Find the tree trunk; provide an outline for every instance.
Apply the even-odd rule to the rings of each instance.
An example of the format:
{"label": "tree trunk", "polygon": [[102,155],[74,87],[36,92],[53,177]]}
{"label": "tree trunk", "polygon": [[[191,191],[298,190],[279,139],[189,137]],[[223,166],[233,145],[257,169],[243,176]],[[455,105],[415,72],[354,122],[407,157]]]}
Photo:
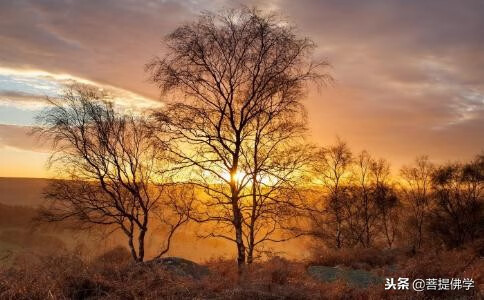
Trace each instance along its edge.
{"label": "tree trunk", "polygon": [[[253,262],[253,256],[255,237],[254,229],[256,220],[257,204],[257,171],[254,171],[252,187],[252,202],[251,217],[249,231],[248,251],[247,256],[247,263],[250,264]],[[254,159],[257,164],[257,158],[258,157],[254,156]]]}
{"label": "tree trunk", "polygon": [[235,231],[235,239],[237,250],[237,260],[239,269],[239,273],[242,269],[242,267],[245,263],[245,251],[246,251],[243,239],[243,226],[242,215],[240,209],[238,205],[239,203],[239,199],[236,184],[235,182],[232,182],[232,201],[233,223]]}
{"label": "tree trunk", "polygon": [[366,228],[365,227],[366,234],[366,246],[368,249],[371,245],[370,229],[369,226],[369,219],[367,219],[365,220],[366,226],[365,224]]}
{"label": "tree trunk", "polygon": [[363,188],[364,198],[364,209],[365,233],[366,237],[365,238],[365,247],[368,248],[369,248],[371,243],[370,228],[369,219],[370,221],[369,210],[369,201],[367,192],[366,188]]}
{"label": "tree trunk", "polygon": [[127,229],[125,232],[128,237],[128,243],[130,250],[132,256],[135,261],[139,261],[134,244],[133,239],[134,232],[133,231],[133,224],[131,223],[129,232]]}
{"label": "tree trunk", "polygon": [[237,178],[236,177],[238,169],[238,165],[240,149],[240,133],[237,133],[236,141],[236,145],[233,158],[232,168],[230,169],[231,181],[230,181],[232,209],[233,213],[233,223],[235,230],[235,238],[237,250],[237,257],[238,269],[239,273],[241,272],[246,260],[246,251],[243,239],[243,224],[242,215],[241,211],[239,207],[239,194]]}
{"label": "tree trunk", "polygon": [[237,250],[237,260],[238,266],[240,271],[242,267],[245,263],[245,251],[246,251],[243,239],[242,217],[241,214],[240,210],[238,206],[238,197],[234,195],[232,200],[234,219],[235,234],[235,238]]}
{"label": "tree trunk", "polygon": [[239,269],[240,271],[243,266],[244,265],[246,260],[245,253],[246,250],[245,247],[243,240],[242,228],[241,223],[240,217],[239,215],[236,219],[235,225],[237,250],[237,261]]}
{"label": "tree trunk", "polygon": [[138,236],[138,261],[142,262],[144,259],[145,250],[144,245],[146,230],[147,229],[140,229],[140,232]]}
{"label": "tree trunk", "polygon": [[341,236],[341,232],[340,223],[338,219],[337,223],[338,221],[337,227],[336,242],[336,246],[338,249],[342,247]]}
{"label": "tree trunk", "polygon": [[251,264],[253,261],[253,252],[254,248],[253,246],[249,246],[247,257],[247,264]]}
{"label": "tree trunk", "polygon": [[416,244],[418,250],[419,249],[421,248],[422,240],[422,236],[423,218],[423,214],[421,214],[417,221],[418,225],[417,223],[417,240]]}
{"label": "tree trunk", "polygon": [[[149,212],[147,208],[144,208],[143,211],[144,215],[143,218],[142,227],[139,228],[140,231],[138,237],[138,257],[139,261],[143,261],[144,260],[145,250],[145,239],[146,233],[148,229],[148,216]],[[140,199],[141,201],[141,196]]]}
{"label": "tree trunk", "polygon": [[385,233],[387,241],[388,246],[391,250],[392,247],[393,241],[394,236],[392,232],[392,237],[390,237],[389,227],[387,223],[387,219],[385,214],[384,221],[384,225]]}

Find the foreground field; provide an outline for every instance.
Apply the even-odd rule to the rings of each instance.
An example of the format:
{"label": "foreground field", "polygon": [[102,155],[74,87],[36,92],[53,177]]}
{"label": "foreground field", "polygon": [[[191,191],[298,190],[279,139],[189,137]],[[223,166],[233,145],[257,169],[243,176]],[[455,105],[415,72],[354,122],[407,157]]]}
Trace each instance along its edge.
{"label": "foreground field", "polygon": [[[80,253],[68,252],[54,256],[46,256],[18,255],[11,266],[2,266],[0,273],[0,299],[198,299],[391,299],[457,298],[474,299],[482,297],[482,287],[477,283],[482,282],[482,271],[484,264],[478,252],[469,247],[450,252],[409,254],[401,251],[380,251],[373,249],[326,253],[317,260],[302,262],[290,261],[277,257],[249,266],[239,275],[234,261],[214,260],[201,265],[180,259],[169,259],[139,263],[131,262],[128,252],[122,248],[116,248],[98,257],[87,258]],[[337,266],[339,270],[356,270],[373,274],[377,278],[405,276],[412,278],[441,278],[462,277],[471,278],[476,282],[476,286],[470,290],[417,292],[413,291],[385,291],[383,282],[377,281],[365,286],[342,278],[326,281],[320,281],[307,272],[308,268],[323,265],[327,267]]]}

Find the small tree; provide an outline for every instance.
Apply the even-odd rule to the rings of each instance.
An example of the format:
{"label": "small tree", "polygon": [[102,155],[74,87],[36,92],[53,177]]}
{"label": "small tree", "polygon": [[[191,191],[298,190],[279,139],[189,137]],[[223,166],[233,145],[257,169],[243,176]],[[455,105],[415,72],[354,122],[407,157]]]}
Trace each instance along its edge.
{"label": "small tree", "polygon": [[407,205],[410,207],[413,219],[414,235],[414,247],[419,248],[422,246],[423,229],[427,218],[430,204],[431,182],[431,176],[434,169],[434,165],[429,160],[427,156],[421,156],[416,158],[414,166],[404,166],[401,170],[401,175],[404,180],[403,189]]}
{"label": "small tree", "polygon": [[484,206],[483,202],[484,180],[484,156],[478,156],[475,160],[465,164],[448,164],[438,167],[432,175],[433,195],[434,206],[430,212],[429,226],[431,233],[435,234],[449,247],[456,247],[473,240],[482,235],[483,212]]}
{"label": "small tree", "polygon": [[367,151],[362,151],[358,157],[355,169],[355,184],[357,188],[357,195],[355,201],[357,207],[356,211],[358,227],[353,230],[356,232],[360,232],[359,241],[364,247],[371,247],[375,238],[377,237],[379,230],[383,227],[387,243],[393,243],[396,227],[391,220],[388,219],[390,214],[394,215],[397,200],[395,192],[389,183],[390,165],[386,160],[373,158]]}
{"label": "small tree", "polygon": [[372,190],[372,174],[373,176],[372,168],[374,165],[374,160],[367,151],[362,151],[358,156],[356,162],[356,170],[355,174],[356,184],[359,190],[359,202],[361,203],[359,211],[359,218],[362,228],[357,231],[362,233],[359,234],[362,245],[370,248],[372,240],[372,229],[375,218],[374,200],[371,196]]}
{"label": "small tree", "polygon": [[391,248],[395,240],[398,231],[400,208],[400,204],[395,187],[389,182],[390,170],[390,163],[384,159],[379,159],[377,160],[373,160],[370,169],[374,182],[373,184],[372,199],[376,208],[376,215],[379,220],[379,224],[382,229],[388,247]]}
{"label": "small tree", "polygon": [[313,207],[308,208],[309,213],[312,224],[312,230],[308,233],[321,240],[325,240],[326,244],[337,248],[361,246],[370,247],[374,245],[374,241],[381,237],[385,239],[389,247],[393,244],[397,229],[397,217],[398,199],[395,191],[389,182],[390,167],[387,161],[383,159],[374,159],[367,151],[363,151],[355,158],[346,143],[339,140],[335,145],[324,148],[317,153],[316,160],[313,164],[315,173],[314,177],[321,183],[322,189],[316,189],[322,195]]}
{"label": "small tree", "polygon": [[117,111],[107,95],[92,87],[81,85],[72,85],[60,99],[49,98],[50,107],[38,115],[40,126],[35,131],[52,142],[53,150],[50,160],[51,167],[57,167],[61,180],[54,181],[48,189],[46,195],[51,204],[43,213],[43,217],[50,221],[73,219],[86,226],[99,225],[111,226],[122,231],[127,237],[131,254],[136,261],[143,261],[145,254],[145,239],[149,224],[155,217],[167,227],[167,238],[158,255],[162,255],[168,251],[171,239],[174,233],[183,223],[187,222],[192,195],[186,188],[183,195],[177,194],[177,187],[156,179],[156,174],[163,166],[163,149],[153,148],[153,135],[150,129],[144,125],[144,118],[134,115]]}
{"label": "small tree", "polygon": [[315,178],[321,182],[323,189],[323,195],[319,197],[316,209],[310,209],[310,215],[314,226],[313,235],[324,237],[328,234],[334,241],[335,247],[339,248],[343,247],[346,238],[348,234],[345,224],[346,224],[348,215],[345,209],[345,204],[349,197],[349,184],[353,176],[351,169],[353,162],[353,155],[346,143],[338,139],[336,144],[322,149],[316,153],[315,161],[313,165],[314,169]]}

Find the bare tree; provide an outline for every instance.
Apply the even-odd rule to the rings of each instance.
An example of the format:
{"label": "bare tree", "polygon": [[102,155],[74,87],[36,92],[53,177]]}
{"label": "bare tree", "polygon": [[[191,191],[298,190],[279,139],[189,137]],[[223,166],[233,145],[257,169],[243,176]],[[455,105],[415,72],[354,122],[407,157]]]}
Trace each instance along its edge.
{"label": "bare tree", "polygon": [[389,181],[390,171],[390,163],[384,159],[379,159],[377,160],[373,160],[370,169],[374,181],[374,185],[372,193],[372,198],[376,207],[376,213],[380,223],[388,247],[391,248],[395,240],[397,234],[399,223],[399,200],[395,188]]}
{"label": "bare tree", "polygon": [[375,159],[366,151],[362,151],[355,159],[346,144],[338,139],[337,144],[322,149],[316,157],[314,177],[322,183],[323,194],[317,206],[309,208],[313,229],[310,235],[322,240],[326,240],[326,244],[337,248],[361,246],[370,247],[374,245],[374,241],[383,236],[390,248],[394,241],[397,229],[397,214],[398,200],[394,189],[389,182],[390,168],[388,162],[383,159]]}
{"label": "bare tree", "polygon": [[341,248],[344,244],[345,234],[345,223],[347,219],[345,212],[344,204],[348,197],[348,187],[353,175],[351,169],[353,162],[353,156],[351,151],[346,143],[338,139],[336,144],[320,150],[316,155],[316,160],[314,163],[314,168],[315,178],[319,180],[326,191],[319,199],[319,205],[314,209],[310,209],[310,215],[315,227],[314,235],[323,237],[329,232],[337,248]]}
{"label": "bare tree", "polygon": [[388,181],[390,173],[390,165],[386,160],[373,158],[367,151],[362,151],[357,158],[354,173],[354,183],[357,189],[354,201],[356,208],[356,216],[358,220],[353,230],[358,234],[358,239],[362,246],[367,247],[371,247],[377,234],[378,227],[382,225],[388,242],[393,241],[396,228],[391,225],[388,219],[390,213],[395,207],[395,194]]}
{"label": "bare tree", "polygon": [[243,165],[249,162],[243,159],[243,151],[253,143],[257,130],[254,124],[262,114],[267,114],[269,125],[277,115],[284,113],[289,118],[293,112],[296,116],[302,110],[301,97],[304,90],[304,83],[310,80],[323,78],[316,69],[326,63],[315,64],[308,61],[308,57],[315,44],[309,39],[296,37],[292,28],[273,15],[264,15],[257,10],[242,9],[229,11],[218,15],[205,13],[195,22],[180,27],[167,37],[168,54],[163,59],[155,59],[146,66],[151,72],[153,81],[166,93],[183,96],[185,100],[168,104],[165,110],[157,114],[159,119],[169,123],[164,129],[172,134],[172,151],[185,166],[194,167],[194,182],[203,189],[208,197],[203,198],[202,204],[205,208],[198,221],[215,223],[216,229],[209,235],[233,241],[236,245],[238,266],[246,262],[246,245],[244,241],[244,207],[242,199],[250,192],[251,175],[244,172],[255,168]]}
{"label": "bare tree", "polygon": [[401,175],[404,180],[403,190],[407,203],[410,207],[413,218],[415,231],[414,238],[414,247],[419,248],[422,246],[423,229],[428,213],[430,202],[431,185],[432,173],[434,169],[434,165],[429,160],[427,156],[421,156],[416,158],[415,162],[413,166],[404,166],[401,170]]}
{"label": "bare tree", "polygon": [[481,155],[471,162],[464,164],[448,164],[438,167],[432,175],[433,195],[434,205],[430,212],[429,225],[430,233],[435,234],[449,247],[456,247],[461,245],[466,242],[471,241],[482,235],[484,177],[484,156]]}
{"label": "bare tree", "polygon": [[303,135],[306,129],[304,116],[297,117],[293,115],[277,114],[267,111],[257,117],[254,123],[254,134],[252,142],[248,142],[242,152],[244,165],[247,169],[243,172],[250,175],[251,180],[249,190],[248,199],[242,198],[242,209],[244,224],[247,228],[244,233],[247,246],[247,262],[252,263],[254,256],[254,250],[261,252],[259,248],[266,242],[281,242],[299,236],[291,230],[289,224],[302,206],[301,196],[298,191],[305,171],[311,158],[311,147],[303,143]]}
{"label": "bare tree", "polygon": [[374,209],[374,202],[371,197],[372,185],[372,174],[371,170],[374,160],[367,151],[363,151],[357,156],[355,178],[357,182],[356,184],[359,189],[359,198],[361,205],[359,214],[361,215],[361,229],[356,231],[363,246],[370,247],[372,239],[372,226],[375,218]]}
{"label": "bare tree", "polygon": [[39,126],[36,131],[42,136],[52,142],[53,152],[50,161],[51,167],[57,167],[59,177],[64,179],[54,181],[47,191],[47,197],[51,200],[50,206],[44,213],[44,217],[51,221],[74,219],[86,226],[96,225],[106,225],[121,230],[127,237],[132,256],[137,261],[143,261],[145,254],[145,239],[149,224],[155,218],[165,224],[167,229],[167,238],[158,255],[162,255],[168,251],[171,239],[178,227],[187,221],[192,195],[185,193],[182,198],[174,197],[174,188],[167,183],[155,180],[155,175],[163,166],[163,149],[154,148],[152,131],[143,124],[143,118],[134,115],[117,111],[107,95],[92,87],[81,85],[72,85],[60,99],[53,98],[48,99],[51,106],[38,115]]}

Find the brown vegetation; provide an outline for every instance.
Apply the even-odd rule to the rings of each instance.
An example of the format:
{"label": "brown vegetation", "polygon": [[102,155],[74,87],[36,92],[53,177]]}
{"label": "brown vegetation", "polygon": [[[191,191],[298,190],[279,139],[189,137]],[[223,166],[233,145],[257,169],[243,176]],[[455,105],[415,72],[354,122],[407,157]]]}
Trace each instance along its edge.
{"label": "brown vegetation", "polygon": [[[277,257],[250,265],[243,274],[239,274],[231,261],[213,260],[206,263],[209,273],[197,279],[186,274],[179,274],[171,269],[159,265],[146,263],[133,263],[127,250],[118,248],[98,257],[87,259],[73,253],[60,254],[53,256],[18,259],[13,267],[0,269],[0,299],[44,299],[48,298],[61,299],[136,299],[140,298],[157,299],[161,298],[168,299],[306,299],[422,299],[430,297],[480,297],[478,288],[469,291],[433,292],[417,293],[410,291],[384,291],[381,284],[371,285],[367,288],[359,288],[342,281],[328,282],[318,282],[306,273],[307,265],[316,262],[293,262]],[[484,266],[481,260],[477,258],[473,244],[461,250],[444,251],[438,254],[430,252],[411,257],[402,252],[371,249],[360,251],[344,250],[322,253],[320,263],[343,267],[366,268],[381,276],[393,276],[396,272],[412,278],[459,277],[475,278],[476,282],[482,282],[482,275],[480,271]],[[397,261],[396,270],[390,270],[385,267]]]}

